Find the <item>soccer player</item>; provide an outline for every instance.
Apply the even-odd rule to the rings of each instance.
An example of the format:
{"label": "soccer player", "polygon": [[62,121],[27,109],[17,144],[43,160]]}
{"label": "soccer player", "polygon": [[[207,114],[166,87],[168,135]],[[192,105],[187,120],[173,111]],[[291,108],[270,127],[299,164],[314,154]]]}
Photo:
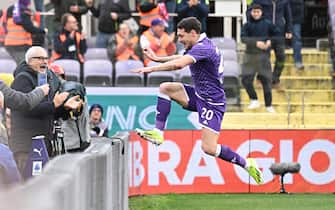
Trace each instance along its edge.
{"label": "soccer player", "polygon": [[148,73],[156,71],[170,71],[182,68],[190,64],[190,68],[194,87],[177,82],[165,82],[160,85],[157,104],[156,123],[156,129],[145,131],[140,129],[136,129],[137,134],[148,141],[158,145],[162,144],[164,140],[163,133],[167,119],[171,106],[171,100],[175,101],[185,109],[196,112],[198,111],[199,121],[202,126],[202,150],[207,154],[238,165],[244,168],[255,181],[258,185],[263,183],[262,173],[259,169],[254,159],[250,158],[245,159],[226,146],[217,144],[218,140],[222,121],[225,110],[225,93],[220,81],[222,72],[219,72],[219,67],[221,63],[221,59],[220,52],[206,36],[205,34],[200,34],[201,28],[201,24],[195,17],[188,17],[180,21],[177,26],[177,33],[178,39],[184,46],[186,50],[184,55],[175,55],[164,57],[158,57],[151,49],[144,49],[144,54],[153,61],[162,63],[156,66],[134,69],[133,72],[142,73]]}

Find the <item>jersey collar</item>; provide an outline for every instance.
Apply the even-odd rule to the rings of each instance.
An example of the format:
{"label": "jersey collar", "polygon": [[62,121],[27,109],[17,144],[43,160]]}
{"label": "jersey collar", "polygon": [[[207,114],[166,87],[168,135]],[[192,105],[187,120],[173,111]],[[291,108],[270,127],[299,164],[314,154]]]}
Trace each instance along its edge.
{"label": "jersey collar", "polygon": [[207,37],[206,33],[201,33],[198,40],[196,41],[199,42],[200,42]]}

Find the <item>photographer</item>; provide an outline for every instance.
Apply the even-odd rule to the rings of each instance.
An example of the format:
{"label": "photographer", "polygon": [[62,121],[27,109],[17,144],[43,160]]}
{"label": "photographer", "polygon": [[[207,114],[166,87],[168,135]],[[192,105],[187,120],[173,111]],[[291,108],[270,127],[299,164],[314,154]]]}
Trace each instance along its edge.
{"label": "photographer", "polygon": [[64,59],[71,59],[78,60],[83,65],[84,59],[84,55],[87,49],[86,40],[85,36],[80,32],[79,33],[78,23],[76,19],[72,14],[67,13],[62,16],[61,22],[62,24],[62,30],[58,33],[56,33],[53,41],[54,49],[51,60]]}
{"label": "photographer", "polygon": [[43,47],[33,46],[25,53],[25,61],[20,64],[14,73],[15,78],[12,85],[13,89],[26,93],[28,93],[36,87],[42,84],[48,83],[50,87],[49,94],[35,107],[29,111],[24,111],[12,110],[11,125],[12,123],[11,132],[12,135],[9,142],[10,149],[12,150],[19,169],[22,174],[31,148],[32,136],[45,135],[45,142],[50,156],[52,156],[52,149],[51,144],[53,123],[54,119],[61,115],[69,110],[75,110],[81,107],[82,103],[78,96],[70,97],[68,92],[57,93],[60,86],[60,81],[54,73],[47,69],[47,64],[48,58],[47,53]]}
{"label": "photographer", "polygon": [[89,145],[90,141],[89,128],[89,120],[87,104],[86,92],[85,88],[81,83],[70,81],[66,81],[66,77],[64,71],[62,67],[56,64],[50,64],[49,69],[57,75],[61,82],[60,92],[69,92],[71,97],[71,95],[76,96],[78,95],[83,102],[82,108],[75,110],[69,110],[69,112],[65,112],[60,118],[55,120],[53,135],[54,135],[53,139],[60,145],[58,149],[57,154],[66,152],[77,152],[85,150]]}

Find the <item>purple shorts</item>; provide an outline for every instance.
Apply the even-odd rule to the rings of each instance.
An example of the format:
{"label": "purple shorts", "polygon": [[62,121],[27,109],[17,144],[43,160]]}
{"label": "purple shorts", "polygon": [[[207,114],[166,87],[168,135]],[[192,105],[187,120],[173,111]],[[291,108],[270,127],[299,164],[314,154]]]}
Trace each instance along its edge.
{"label": "purple shorts", "polygon": [[188,103],[188,107],[183,107],[189,111],[198,112],[199,122],[202,126],[211,130],[214,132],[219,133],[221,129],[221,125],[225,111],[225,103],[215,103],[209,102],[204,99],[200,98],[200,96],[197,96],[193,87],[184,84],[184,87],[187,95],[189,99]]}

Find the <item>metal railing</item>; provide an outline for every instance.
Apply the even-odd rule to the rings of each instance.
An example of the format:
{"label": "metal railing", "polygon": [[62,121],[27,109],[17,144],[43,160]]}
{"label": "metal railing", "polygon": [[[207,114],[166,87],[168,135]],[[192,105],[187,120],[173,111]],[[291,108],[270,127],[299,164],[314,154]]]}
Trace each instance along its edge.
{"label": "metal railing", "polygon": [[0,209],[7,210],[106,210],[128,210],[128,146],[129,134],[124,132],[117,134],[111,138],[101,138],[93,139],[90,147],[84,153],[67,154],[56,157],[49,162],[42,174],[29,180],[22,185],[17,186],[7,191],[0,193]]}

